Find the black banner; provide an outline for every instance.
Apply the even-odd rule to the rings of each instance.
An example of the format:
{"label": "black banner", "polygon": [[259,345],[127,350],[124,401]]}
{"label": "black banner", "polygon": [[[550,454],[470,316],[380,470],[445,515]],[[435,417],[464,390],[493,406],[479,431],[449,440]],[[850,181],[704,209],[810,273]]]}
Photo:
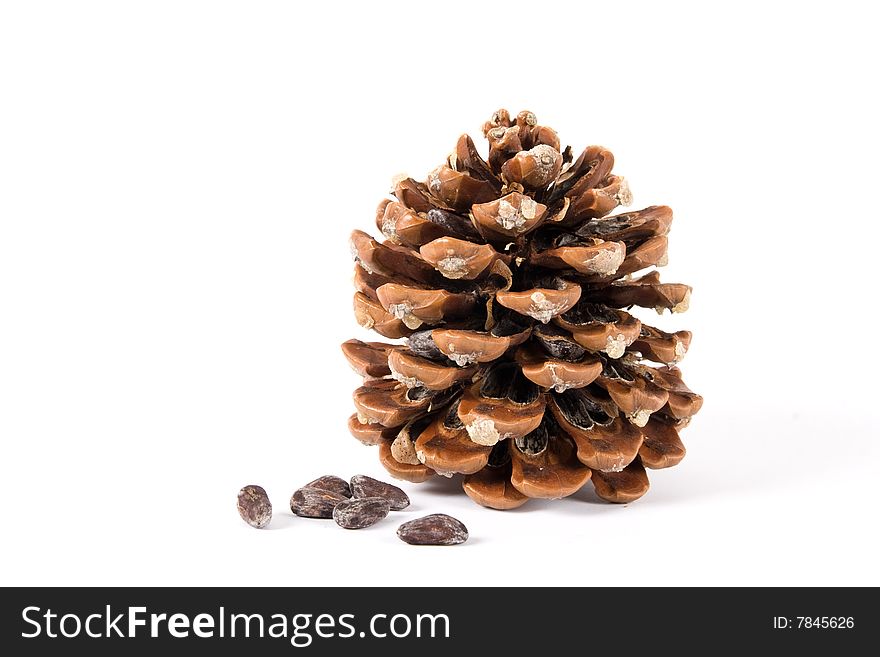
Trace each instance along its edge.
{"label": "black banner", "polygon": [[7,655],[31,654],[54,655],[81,649],[91,655],[119,655],[132,648],[160,649],[165,656],[229,647],[261,654],[291,654],[336,655],[359,649],[384,655],[455,654],[447,651],[502,650],[509,655],[544,655],[576,649],[590,651],[607,647],[630,655],[636,648],[668,648],[714,654],[719,650],[827,649],[850,655],[877,633],[878,613],[873,590],[830,588],[819,589],[503,588],[179,588],[19,588],[2,590],[0,646]]}

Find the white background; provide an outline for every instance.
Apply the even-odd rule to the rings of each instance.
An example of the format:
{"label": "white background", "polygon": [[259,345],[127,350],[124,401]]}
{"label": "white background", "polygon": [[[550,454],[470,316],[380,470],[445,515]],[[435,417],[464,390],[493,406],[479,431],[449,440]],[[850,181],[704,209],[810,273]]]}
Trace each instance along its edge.
{"label": "white background", "polygon": [[[878,429],[875,336],[878,153],[876,67],[880,54],[868,3],[738,3],[725,10],[711,4],[543,2],[534,3],[72,2],[2,3],[0,25],[0,472],[4,497],[0,584],[224,585],[633,584],[878,585]],[[611,148],[640,205],[670,204],[676,212],[666,279],[695,286],[690,312],[663,323],[696,332],[683,372],[707,402],[683,436],[690,452],[680,467],[653,473],[650,494],[627,507],[602,504],[589,492],[504,513],[475,507],[452,482],[403,486],[413,497],[413,508],[360,533],[290,516],[286,503],[294,488],[323,473],[384,475],[374,449],[360,446],[345,430],[356,380],[337,347],[347,337],[368,337],[352,318],[348,231],[373,230],[373,209],[398,171],[422,176],[499,107],[532,110],[577,150],[595,142]],[[413,548],[397,540],[394,529],[404,519],[440,510],[460,517],[472,531],[469,543],[457,548]],[[235,493],[248,482],[265,485],[278,511],[269,531],[251,530],[235,514]]]}

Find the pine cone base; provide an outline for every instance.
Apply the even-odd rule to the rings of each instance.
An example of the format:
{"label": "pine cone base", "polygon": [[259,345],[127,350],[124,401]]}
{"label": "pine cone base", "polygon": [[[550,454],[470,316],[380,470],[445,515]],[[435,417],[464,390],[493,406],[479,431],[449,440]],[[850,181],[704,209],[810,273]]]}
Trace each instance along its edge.
{"label": "pine cone base", "polygon": [[686,455],[679,434],[703,403],[684,383],[677,365],[691,344],[690,331],[669,333],[645,324],[629,312],[633,306],[677,313],[688,309],[691,287],[661,282],[656,269],[665,265],[672,210],[662,205],[608,216],[632,200],[626,180],[612,173],[613,155],[603,147],[589,146],[576,160],[551,128],[538,125],[535,115],[525,110],[513,118],[501,109],[482,127],[490,149],[484,160],[470,137],[462,134],[453,153],[422,182],[406,177],[394,182],[393,197],[380,202],[375,219],[382,242],[357,229],[350,238],[355,265],[354,311],[358,324],[398,343],[349,340],[341,347],[364,384],[353,393],[356,412],[349,420],[349,430],[360,442],[380,447],[380,460],[393,477],[419,483],[437,475],[463,475],[463,491],[480,505],[500,509],[516,508],[532,498],[556,499],[571,495],[591,480],[599,497],[622,504],[642,497],[649,485],[645,469],[673,467]]}

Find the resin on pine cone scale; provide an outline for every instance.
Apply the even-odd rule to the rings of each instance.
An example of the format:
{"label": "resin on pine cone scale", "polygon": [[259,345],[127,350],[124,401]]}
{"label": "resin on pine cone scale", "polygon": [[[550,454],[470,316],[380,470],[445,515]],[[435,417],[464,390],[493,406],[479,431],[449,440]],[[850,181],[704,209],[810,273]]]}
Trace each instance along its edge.
{"label": "resin on pine cone scale", "polygon": [[513,119],[501,109],[482,127],[489,144],[488,160],[481,157],[470,137],[464,134],[445,163],[430,173],[423,183],[407,177],[394,182],[393,199],[380,202],[375,219],[384,241],[355,230],[350,243],[356,264],[354,310],[359,324],[401,344],[352,340],[343,344],[344,355],[365,381],[353,394],[357,411],[349,420],[350,432],[363,443],[379,446],[381,462],[393,476],[418,483],[436,475],[462,474],[464,491],[479,504],[500,509],[516,508],[531,498],[560,498],[571,494],[591,480],[599,497],[612,502],[630,502],[648,491],[645,469],[675,466],[686,453],[678,434],[702,405],[702,399],[686,387],[676,366],[690,345],[690,332],[668,333],[645,324],[625,310],[635,306],[680,312],[688,307],[690,287],[660,282],[655,268],[665,264],[672,210],[661,205],[607,217],[614,209],[631,201],[626,181],[612,173],[613,155],[602,147],[590,146],[575,160],[552,129],[538,125],[534,113],[522,111]]}

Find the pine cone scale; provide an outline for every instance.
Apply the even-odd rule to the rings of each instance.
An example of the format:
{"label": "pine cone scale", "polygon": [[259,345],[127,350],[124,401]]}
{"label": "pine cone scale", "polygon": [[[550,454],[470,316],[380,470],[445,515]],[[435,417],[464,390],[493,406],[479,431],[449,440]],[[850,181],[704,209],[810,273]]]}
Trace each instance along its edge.
{"label": "pine cone scale", "polygon": [[544,499],[557,499],[568,496],[578,491],[591,478],[592,470],[577,458],[577,451],[572,439],[566,434],[561,433],[548,416],[538,431],[524,439],[511,441],[509,448],[511,460],[511,485],[526,497]]}
{"label": "pine cone scale", "polygon": [[463,490],[472,500],[484,506],[500,510],[516,509],[526,503],[529,498],[514,488],[511,482],[512,468],[509,461],[503,466],[493,466],[489,465],[476,473],[464,477]]}

